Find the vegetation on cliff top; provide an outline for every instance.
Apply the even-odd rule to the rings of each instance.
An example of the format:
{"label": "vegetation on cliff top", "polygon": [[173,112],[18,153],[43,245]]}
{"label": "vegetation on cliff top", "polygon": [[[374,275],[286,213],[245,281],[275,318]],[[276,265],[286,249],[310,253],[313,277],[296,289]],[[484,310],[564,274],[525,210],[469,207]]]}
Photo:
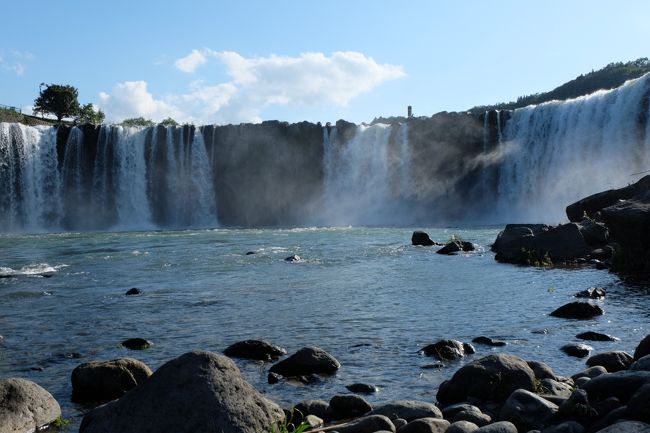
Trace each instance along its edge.
{"label": "vegetation on cliff top", "polygon": [[554,100],[566,100],[589,94],[599,90],[604,90],[616,88],[628,80],[638,78],[650,71],[650,60],[646,58],[640,58],[635,61],[610,63],[603,68],[584,75],[582,74],[574,79],[548,92],[522,96],[513,102],[504,102],[492,105],[477,106],[470,109],[470,112],[477,114],[490,110],[510,110],[530,105],[534,105]]}

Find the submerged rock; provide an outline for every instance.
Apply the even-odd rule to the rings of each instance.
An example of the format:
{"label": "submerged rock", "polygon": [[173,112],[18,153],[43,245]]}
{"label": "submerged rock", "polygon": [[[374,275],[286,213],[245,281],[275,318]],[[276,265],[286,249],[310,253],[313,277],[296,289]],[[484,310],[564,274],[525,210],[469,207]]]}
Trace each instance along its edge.
{"label": "submerged rock", "polygon": [[127,296],[132,296],[139,295],[143,293],[142,290],[141,290],[137,288],[131,288],[124,294]]}
{"label": "submerged rock", "polygon": [[494,347],[501,347],[506,345],[507,343],[503,341],[499,340],[495,340],[489,337],[481,336],[480,336],[473,339],[472,342],[479,344],[481,344]]}
{"label": "submerged rock", "polygon": [[131,350],[142,350],[150,348],[153,344],[152,342],[142,338],[132,338],[124,341],[120,344],[124,347]]}
{"label": "submerged rock", "polygon": [[454,254],[461,251],[465,252],[474,251],[475,249],[474,245],[471,242],[456,240],[455,241],[451,241],[444,245],[443,248],[439,249],[436,253],[445,255],[449,255]]}
{"label": "submerged rock", "polygon": [[576,335],[575,337],[583,340],[594,341],[610,341],[612,342],[620,340],[618,338],[605,334],[592,331],[588,331]]}
{"label": "submerged rock", "polygon": [[79,433],[129,433],[133,432],[216,433],[257,433],[268,430],[272,424],[284,420],[284,414],[280,407],[264,397],[246,382],[232,360],[224,356],[204,351],[192,351],[168,362],[159,368],[149,379],[119,399],[86,413],[79,429]]}
{"label": "submerged rock", "polygon": [[568,344],[561,347],[561,350],[568,355],[579,358],[583,358],[589,355],[593,348],[587,345],[581,344]]}
{"label": "submerged rock", "polygon": [[598,299],[602,299],[606,296],[606,292],[604,288],[596,287],[592,287],[583,291],[576,293],[575,297],[582,298]]}
{"label": "submerged rock", "polygon": [[346,388],[350,391],[354,393],[368,394],[372,394],[378,392],[378,388],[376,386],[368,384],[359,383],[355,383],[350,385],[346,385]]}
{"label": "submerged rock", "polygon": [[275,364],[270,368],[270,372],[278,374],[285,377],[295,377],[313,374],[328,374],[335,373],[340,367],[340,363],[331,355],[322,349],[315,347],[304,347],[289,357]]}
{"label": "submerged rock", "polygon": [[151,369],[141,361],[130,358],[121,358],[108,361],[95,361],[79,365],[72,372],[71,379],[73,391],[71,400],[81,403],[99,403],[115,399],[144,382],[152,373]]}
{"label": "submerged rock", "polygon": [[604,312],[600,306],[588,303],[589,302],[571,302],[560,307],[550,313],[551,316],[570,319],[589,319],[604,314]]}
{"label": "submerged rock", "polygon": [[224,355],[231,357],[242,358],[266,361],[279,358],[287,353],[285,349],[264,340],[245,340],[232,344],[224,350]]}
{"label": "submerged rock", "polygon": [[448,361],[460,359],[467,355],[476,353],[474,348],[470,344],[461,342],[456,340],[441,340],[433,344],[428,345],[419,350],[420,352],[427,356],[431,356],[443,361]]}
{"label": "submerged rock", "polygon": [[0,380],[0,433],[17,433],[38,431],[46,427],[61,416],[61,409],[58,403],[50,393],[35,383],[21,378],[9,378]]}
{"label": "submerged rock", "polygon": [[442,245],[430,239],[429,235],[425,232],[421,231],[414,231],[411,239],[412,245],[417,246],[425,246]]}

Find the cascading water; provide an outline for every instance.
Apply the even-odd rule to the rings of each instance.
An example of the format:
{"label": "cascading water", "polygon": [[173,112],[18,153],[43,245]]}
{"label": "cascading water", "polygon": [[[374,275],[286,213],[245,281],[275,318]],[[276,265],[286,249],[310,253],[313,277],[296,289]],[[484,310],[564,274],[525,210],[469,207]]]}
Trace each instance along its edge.
{"label": "cascading water", "polygon": [[[61,155],[57,152],[57,132],[55,128],[38,127],[1,123],[0,128],[0,221],[3,231],[45,231],[87,229],[148,229],[153,228],[212,227],[218,225],[213,180],[201,132],[190,128],[160,127],[142,129],[103,125],[97,132],[96,142],[78,126],[71,128]],[[156,219],[155,212],[166,217]]]}
{"label": "cascading water", "polygon": [[507,123],[498,150],[503,155],[497,166],[498,180],[494,218],[501,221],[539,221],[556,222],[567,219],[564,212],[566,206],[588,195],[634,182],[641,176],[636,173],[650,170],[650,126],[649,118],[650,74],[610,91],[600,91],[590,95],[562,102],[556,101],[515,110]]}
{"label": "cascading water", "polygon": [[323,223],[330,225],[360,225],[403,224],[405,220],[403,209],[410,194],[410,151],[408,143],[408,130],[406,124],[395,126],[376,124],[371,126],[358,126],[353,137],[347,142],[340,142],[337,128],[324,128],[324,155],[325,193],[323,217]]}

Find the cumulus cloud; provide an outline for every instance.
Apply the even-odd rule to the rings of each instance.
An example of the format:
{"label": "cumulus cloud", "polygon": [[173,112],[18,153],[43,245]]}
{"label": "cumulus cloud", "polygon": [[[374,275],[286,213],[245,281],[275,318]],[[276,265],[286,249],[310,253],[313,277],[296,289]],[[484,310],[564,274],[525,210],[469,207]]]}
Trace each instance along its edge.
{"label": "cumulus cloud", "polygon": [[[360,94],[370,91],[383,83],[406,75],[402,66],[377,63],[373,58],[358,52],[335,52],[329,56],[316,52],[304,53],[296,57],[271,55],[266,57],[245,57],[238,53],[229,51],[217,52],[207,48],[193,50],[187,55],[173,62],[176,68],[190,75],[203,66],[203,79],[190,82],[185,93],[156,98],[147,89],[147,83],[143,81],[124,82],[115,86],[111,94],[104,93],[100,95],[100,106],[110,119],[120,120],[125,117],[149,116],[155,120],[170,116],[180,121],[191,121],[197,123],[231,123],[260,121],[263,109],[272,105],[292,106],[344,106]],[[230,78],[228,82],[214,82],[209,79],[211,72],[215,76],[225,71]]]}

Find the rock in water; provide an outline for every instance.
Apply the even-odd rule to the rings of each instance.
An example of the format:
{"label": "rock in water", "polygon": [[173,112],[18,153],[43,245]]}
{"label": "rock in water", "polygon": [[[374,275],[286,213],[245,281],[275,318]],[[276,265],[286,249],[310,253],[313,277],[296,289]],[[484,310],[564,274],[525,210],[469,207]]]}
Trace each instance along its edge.
{"label": "rock in water", "polygon": [[298,262],[302,261],[302,258],[299,256],[294,254],[294,255],[288,257],[284,259],[287,262]]}
{"label": "rock in water", "polygon": [[270,368],[270,372],[279,374],[285,377],[294,377],[315,374],[330,374],[336,372],[340,367],[340,363],[331,355],[322,349],[315,347],[304,347],[289,357],[275,364]]}
{"label": "rock in water", "polygon": [[142,294],[142,292],[140,289],[136,288],[131,288],[124,294],[127,296],[133,296]]}
{"label": "rock in water", "polygon": [[458,370],[451,379],[441,384],[437,394],[437,400],[444,405],[467,401],[468,397],[473,397],[483,401],[505,401],[514,390],[521,389],[533,391],[535,375],[533,371],[524,360],[513,355],[501,354],[494,354],[465,365]]}
{"label": "rock in water", "polygon": [[439,244],[430,239],[429,235],[425,232],[421,231],[415,231],[412,235],[411,242],[412,240],[412,245],[419,246],[428,246],[439,245]]}
{"label": "rock in water", "polygon": [[583,340],[596,341],[612,341],[610,342],[618,341],[618,338],[605,334],[591,331],[587,331],[576,335],[575,337]]}
{"label": "rock in water", "polygon": [[589,302],[571,302],[560,307],[553,311],[550,315],[555,317],[573,319],[590,319],[596,316],[604,314],[604,312],[600,306],[588,303]]}
{"label": "rock in water", "polygon": [[479,344],[481,344],[494,347],[501,347],[506,345],[507,343],[503,341],[499,340],[495,340],[489,337],[484,336],[480,336],[473,339],[472,342]]}
{"label": "rock in water", "polygon": [[151,347],[153,344],[152,342],[142,338],[132,338],[124,341],[120,344],[124,347],[131,350],[143,350]]}
{"label": "rock in water", "polygon": [[443,361],[448,361],[460,359],[469,354],[474,354],[475,350],[471,345],[455,340],[441,340],[436,343],[428,345],[421,349],[420,352],[427,356],[431,356]]}
{"label": "rock in water", "polygon": [[284,413],[280,407],[263,396],[246,382],[232,360],[224,356],[204,351],[192,351],[162,365],[148,380],[119,399],[93,410],[85,415],[79,433],[146,433],[163,432],[186,433],[257,433],[268,430],[273,423],[284,420]]}
{"label": "rock in water", "polygon": [[350,391],[354,393],[367,394],[371,394],[375,393],[379,390],[376,386],[368,384],[359,383],[355,383],[350,385],[346,385],[346,388]]}
{"label": "rock in water", "polygon": [[568,344],[561,347],[561,350],[568,355],[573,357],[582,358],[588,356],[593,348],[589,346],[582,344]]}
{"label": "rock in water", "polygon": [[62,415],[60,406],[50,393],[35,383],[24,379],[16,378],[0,380],[0,433],[18,433],[38,431],[53,422]]}
{"label": "rock in water", "polygon": [[145,381],[152,373],[149,367],[141,361],[130,358],[122,358],[108,361],[97,361],[81,364],[73,370],[71,377],[73,390],[72,401],[82,403],[100,403],[118,398],[128,391]]}
{"label": "rock in water", "polygon": [[598,287],[592,287],[583,291],[576,293],[576,297],[580,298],[601,299],[605,297],[606,293],[605,289]]}
{"label": "rock in water", "polygon": [[457,240],[449,242],[439,250],[435,252],[443,255],[451,255],[457,252],[462,251],[466,252],[470,251],[474,251],[475,249],[474,245],[470,242],[464,241],[459,241]]}
{"label": "rock in water", "polygon": [[242,358],[266,361],[279,358],[287,353],[285,349],[264,340],[246,340],[240,342],[234,343],[224,350],[224,355],[231,357]]}

